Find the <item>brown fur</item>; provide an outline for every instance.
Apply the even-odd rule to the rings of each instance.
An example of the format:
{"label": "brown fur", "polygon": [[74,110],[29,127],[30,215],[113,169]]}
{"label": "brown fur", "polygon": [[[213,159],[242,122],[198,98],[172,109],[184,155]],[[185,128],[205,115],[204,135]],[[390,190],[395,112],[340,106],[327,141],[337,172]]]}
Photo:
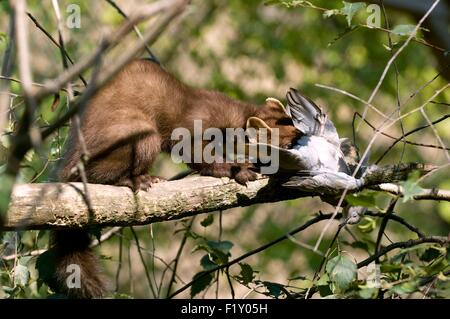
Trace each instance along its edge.
{"label": "brown fur", "polygon": [[[127,66],[93,97],[81,116],[81,129],[89,157],[85,170],[88,182],[128,186],[134,189],[147,189],[156,179],[147,174],[156,156],[162,151],[169,152],[172,146],[171,135],[173,129],[183,127],[193,130],[193,120],[202,120],[203,130],[212,127],[223,129],[228,128],[244,128],[249,117],[256,116],[263,120],[271,127],[280,128],[280,145],[287,147],[298,134],[291,122],[277,103],[269,101],[262,107],[232,99],[218,92],[192,88],[180,82],[153,62],[138,59]],[[82,281],[82,290],[71,295],[75,297],[101,297],[103,293],[103,285],[93,263],[93,255],[84,244],[85,257],[82,256],[83,249],[76,249],[72,254],[70,246],[77,245],[75,237],[73,240],[64,240],[64,244],[68,246],[60,256],[63,260],[59,261],[58,282],[63,287],[65,276],[65,266],[71,261],[81,263],[84,275],[89,276]],[[203,175],[219,177],[230,177],[243,184],[256,178],[256,173],[249,169],[251,165],[234,163],[214,164],[189,164]],[[74,169],[80,159],[82,151],[75,129],[71,129],[68,147],[62,168],[59,175],[61,181],[79,181],[80,177]],[[62,250],[62,244],[57,242],[57,247]],[[60,291],[67,292],[67,289],[59,288]]]}

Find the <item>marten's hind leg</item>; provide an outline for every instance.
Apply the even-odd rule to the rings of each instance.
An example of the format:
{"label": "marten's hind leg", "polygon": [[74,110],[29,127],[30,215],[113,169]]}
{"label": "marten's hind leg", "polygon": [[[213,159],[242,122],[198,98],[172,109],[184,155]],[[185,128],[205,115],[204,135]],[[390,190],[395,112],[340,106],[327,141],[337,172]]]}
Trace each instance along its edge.
{"label": "marten's hind leg", "polygon": [[132,160],[130,162],[132,166],[129,169],[129,174],[125,174],[114,184],[118,186],[126,186],[132,188],[134,191],[141,190],[147,191],[153,184],[164,180],[161,177],[149,175],[149,171],[154,160],[161,150],[161,137],[155,133],[140,138],[130,145],[131,153],[130,155]]}

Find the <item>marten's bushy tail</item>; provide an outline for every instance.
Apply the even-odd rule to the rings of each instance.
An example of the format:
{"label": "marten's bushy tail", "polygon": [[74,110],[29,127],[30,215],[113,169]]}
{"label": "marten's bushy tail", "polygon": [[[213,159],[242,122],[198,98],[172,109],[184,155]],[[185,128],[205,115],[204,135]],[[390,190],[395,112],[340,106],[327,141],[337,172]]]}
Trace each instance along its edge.
{"label": "marten's bushy tail", "polygon": [[[83,299],[94,298],[100,298],[104,296],[106,290],[106,286],[103,277],[101,273],[98,259],[89,247],[90,241],[90,236],[86,231],[78,230],[62,230],[52,232],[52,247],[48,252],[54,265],[54,274],[47,280],[47,284],[57,293],[65,295],[69,298]],[[79,274],[79,278],[74,278]]]}

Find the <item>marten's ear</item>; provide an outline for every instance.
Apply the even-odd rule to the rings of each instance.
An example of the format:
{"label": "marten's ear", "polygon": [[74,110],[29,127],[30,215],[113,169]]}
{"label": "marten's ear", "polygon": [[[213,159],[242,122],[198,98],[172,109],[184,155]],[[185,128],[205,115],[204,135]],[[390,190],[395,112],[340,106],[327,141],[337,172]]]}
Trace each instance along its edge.
{"label": "marten's ear", "polygon": [[[248,136],[250,143],[257,143],[262,132],[261,133],[260,128],[267,129],[267,134],[271,134],[272,130],[266,122],[261,119],[257,117],[251,117],[247,119],[246,128],[249,135]],[[255,129],[253,130],[248,130],[250,129]]]}
{"label": "marten's ear", "polygon": [[286,110],[284,105],[278,99],[270,97],[269,96],[266,100],[266,106],[274,108],[280,110],[284,113],[286,113]]}
{"label": "marten's ear", "polygon": [[251,117],[247,119],[246,127],[247,129],[252,128],[258,129],[262,128],[266,128],[270,133],[272,130],[268,124],[261,119],[257,117]]}

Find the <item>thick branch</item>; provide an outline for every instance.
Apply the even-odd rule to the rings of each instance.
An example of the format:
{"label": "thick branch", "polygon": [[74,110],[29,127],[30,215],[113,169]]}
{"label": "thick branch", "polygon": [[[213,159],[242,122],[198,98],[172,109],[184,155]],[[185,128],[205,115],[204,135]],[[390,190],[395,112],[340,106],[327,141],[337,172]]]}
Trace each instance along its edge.
{"label": "thick branch", "polygon": [[[17,229],[49,229],[87,227],[93,225],[101,227],[112,226],[143,225],[155,222],[179,219],[187,216],[226,209],[239,206],[246,206],[258,203],[265,203],[318,195],[328,195],[281,188],[280,182],[274,179],[262,178],[245,186],[240,185],[233,181],[226,178],[221,179],[210,177],[190,177],[182,180],[166,182],[156,184],[147,192],[140,192],[135,194],[128,188],[105,185],[88,184],[87,187],[92,205],[92,211],[88,207],[85,200],[84,187],[81,183],[73,183],[67,184],[57,183],[16,185],[14,190],[4,228],[8,230]],[[375,175],[384,178],[380,181],[387,181],[400,177],[405,177],[410,169],[418,169],[423,173],[429,172],[434,167],[421,164],[404,164],[371,170],[369,178],[373,183]]]}

